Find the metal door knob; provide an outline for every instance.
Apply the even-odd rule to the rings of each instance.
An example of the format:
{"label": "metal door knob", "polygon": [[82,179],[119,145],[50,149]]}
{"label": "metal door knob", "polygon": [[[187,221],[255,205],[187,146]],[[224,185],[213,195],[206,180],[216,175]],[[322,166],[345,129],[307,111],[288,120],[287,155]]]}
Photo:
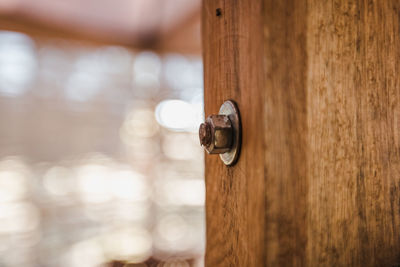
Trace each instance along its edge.
{"label": "metal door knob", "polygon": [[199,135],[200,143],[209,154],[220,154],[220,157],[224,163],[229,166],[235,164],[238,158],[240,150],[241,132],[240,118],[237,106],[233,101],[227,100],[221,107],[218,115],[212,115],[208,116],[205,122],[200,125],[199,130]]}

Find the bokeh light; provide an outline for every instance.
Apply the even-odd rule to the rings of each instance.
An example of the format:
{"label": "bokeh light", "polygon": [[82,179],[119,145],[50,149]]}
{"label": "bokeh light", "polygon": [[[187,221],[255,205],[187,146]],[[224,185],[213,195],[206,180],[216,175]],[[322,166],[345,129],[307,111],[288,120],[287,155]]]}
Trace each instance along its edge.
{"label": "bokeh light", "polygon": [[21,95],[27,91],[34,79],[36,71],[36,59],[33,41],[27,36],[23,34],[12,32],[2,31],[0,34],[0,95],[12,97]]}
{"label": "bokeh light", "polygon": [[191,104],[182,100],[172,99],[174,100],[165,100],[159,103],[156,108],[156,118],[158,123],[162,126],[173,131],[184,131],[195,132],[202,118],[198,115],[202,113],[201,106]]}
{"label": "bokeh light", "polygon": [[203,120],[202,65],[200,56],[128,49],[124,47],[88,44],[60,39],[34,39],[22,33],[0,31],[0,266],[9,267],[23,266],[66,267],[82,266],[105,267],[118,263],[128,266],[202,266],[205,242],[204,210],[205,192],[203,173],[203,153],[196,136],[198,124]]}

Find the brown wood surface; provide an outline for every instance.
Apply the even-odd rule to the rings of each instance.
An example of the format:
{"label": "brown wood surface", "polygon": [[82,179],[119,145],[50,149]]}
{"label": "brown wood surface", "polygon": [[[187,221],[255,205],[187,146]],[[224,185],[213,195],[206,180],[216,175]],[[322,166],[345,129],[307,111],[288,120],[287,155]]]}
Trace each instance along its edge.
{"label": "brown wood surface", "polygon": [[243,140],[242,153],[237,165],[229,168],[224,166],[217,156],[206,155],[207,266],[399,266],[400,260],[400,2],[396,0],[378,1],[257,0],[251,1],[205,0],[203,4],[203,46],[205,73],[205,103],[206,115],[216,113],[224,99],[233,99],[238,103],[243,121]]}
{"label": "brown wood surface", "polygon": [[[264,262],[264,229],[264,168],[264,152],[262,148],[264,132],[263,115],[263,100],[261,96],[263,84],[262,61],[263,38],[260,32],[262,25],[262,6],[260,1],[221,1],[209,0],[204,2],[203,11],[203,44],[205,87],[205,103],[206,115],[218,113],[220,107],[224,100],[233,99],[238,104],[241,114],[243,132],[241,158],[235,166],[227,168],[221,161],[218,155],[206,155],[206,205],[207,227],[207,247],[206,266],[261,266]],[[217,16],[217,8],[221,8],[221,14]]]}

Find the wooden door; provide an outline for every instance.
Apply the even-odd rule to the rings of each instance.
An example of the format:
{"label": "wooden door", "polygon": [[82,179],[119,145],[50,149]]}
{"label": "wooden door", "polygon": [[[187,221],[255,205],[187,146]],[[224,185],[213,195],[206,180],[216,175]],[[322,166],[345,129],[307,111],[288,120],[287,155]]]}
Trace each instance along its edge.
{"label": "wooden door", "polygon": [[215,114],[225,99],[232,99],[237,102],[241,113],[243,131],[241,156],[235,166],[227,167],[215,155],[206,155],[206,201],[207,235],[206,266],[400,266],[400,7],[398,0],[327,0],[204,0],[202,16],[206,115]]}

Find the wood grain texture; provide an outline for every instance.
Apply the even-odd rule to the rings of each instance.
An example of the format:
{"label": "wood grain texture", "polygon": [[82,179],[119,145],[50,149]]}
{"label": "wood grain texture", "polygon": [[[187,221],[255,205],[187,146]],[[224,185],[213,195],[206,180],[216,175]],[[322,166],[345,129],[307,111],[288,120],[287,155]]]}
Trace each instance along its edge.
{"label": "wood grain texture", "polygon": [[297,0],[277,1],[266,1],[264,3],[264,61],[265,83],[263,88],[265,92],[264,107],[265,116],[264,125],[265,149],[265,196],[266,202],[265,219],[266,227],[263,233],[266,237],[266,247],[265,254],[267,266],[306,266],[307,219],[306,221],[308,184],[307,175],[307,54],[306,48],[307,12],[306,1]]}
{"label": "wood grain texture", "polygon": [[310,265],[347,266],[398,266],[400,262],[400,190],[400,158],[399,133],[400,53],[400,2],[395,0],[379,1],[316,1],[309,1],[307,42],[308,62],[307,92],[308,142],[307,158],[308,174],[308,243],[307,254]]}
{"label": "wood grain texture", "polygon": [[217,157],[206,155],[207,266],[399,266],[400,260],[400,1],[357,0],[343,1],[292,0],[222,1],[205,0],[203,6],[203,46],[205,73],[205,103],[206,115],[217,112],[224,99],[232,99],[238,102],[243,122],[243,141],[242,154],[237,165],[231,168],[225,167]]}
{"label": "wood grain texture", "polygon": [[206,266],[264,266],[264,235],[260,234],[264,231],[264,209],[264,153],[262,148],[263,140],[263,97],[259,94],[263,92],[262,54],[263,45],[262,28],[262,4],[258,1],[252,1],[206,0],[203,5],[203,44],[205,88],[205,108],[206,116],[218,113],[220,107],[224,100],[231,99],[235,100],[241,112],[242,126],[243,130],[241,160],[234,166],[228,168],[223,164],[218,155],[206,155],[206,205],[207,237]]}

